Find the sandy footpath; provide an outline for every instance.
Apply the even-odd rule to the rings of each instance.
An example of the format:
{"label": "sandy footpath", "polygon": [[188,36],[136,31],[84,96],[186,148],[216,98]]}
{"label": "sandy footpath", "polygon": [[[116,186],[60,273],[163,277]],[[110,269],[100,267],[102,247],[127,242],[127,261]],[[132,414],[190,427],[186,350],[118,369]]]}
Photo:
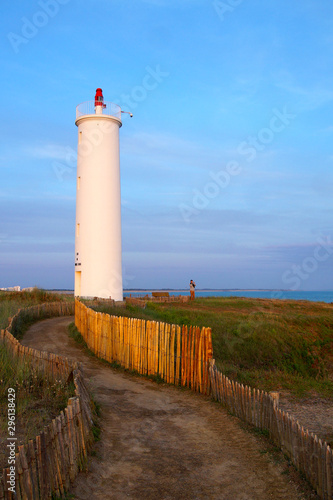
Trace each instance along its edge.
{"label": "sandy footpath", "polygon": [[227,414],[221,406],[207,398],[172,386],[160,385],[141,377],[134,377],[111,368],[99,360],[87,354],[68,336],[67,327],[73,318],[66,317],[46,320],[34,324],[25,335],[22,344],[73,358],[83,363],[85,377],[96,399],[102,406],[101,428],[101,440],[95,445],[94,452],[89,461],[89,473],[79,473],[71,491],[75,498],[81,500],[87,499],[144,500],[154,499],[175,500],[215,499],[224,500],[259,500],[274,499],[295,500],[304,498],[295,485],[276,463],[263,450],[257,438],[241,429],[236,419]]}

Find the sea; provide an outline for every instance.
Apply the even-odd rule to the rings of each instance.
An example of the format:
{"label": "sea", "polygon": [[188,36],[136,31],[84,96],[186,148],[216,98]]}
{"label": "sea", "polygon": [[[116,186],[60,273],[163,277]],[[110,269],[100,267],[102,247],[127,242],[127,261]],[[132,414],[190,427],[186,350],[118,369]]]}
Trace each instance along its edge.
{"label": "sea", "polygon": [[[333,291],[303,291],[281,290],[224,290],[196,289],[195,293],[196,297],[229,297],[234,296],[238,297],[259,298],[273,299],[290,300],[301,300],[319,302],[333,303]],[[124,290],[124,296],[140,297],[149,294],[153,291],[168,291],[170,295],[189,295],[189,290],[173,290],[169,289],[157,290],[150,290]]]}

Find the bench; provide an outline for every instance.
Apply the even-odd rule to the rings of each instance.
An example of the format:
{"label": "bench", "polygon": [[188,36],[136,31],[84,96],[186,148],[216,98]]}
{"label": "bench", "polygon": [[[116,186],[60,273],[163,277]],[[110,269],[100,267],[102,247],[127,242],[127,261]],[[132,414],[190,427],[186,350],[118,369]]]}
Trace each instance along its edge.
{"label": "bench", "polygon": [[156,298],[165,297],[169,297],[169,292],[152,292],[152,297]]}

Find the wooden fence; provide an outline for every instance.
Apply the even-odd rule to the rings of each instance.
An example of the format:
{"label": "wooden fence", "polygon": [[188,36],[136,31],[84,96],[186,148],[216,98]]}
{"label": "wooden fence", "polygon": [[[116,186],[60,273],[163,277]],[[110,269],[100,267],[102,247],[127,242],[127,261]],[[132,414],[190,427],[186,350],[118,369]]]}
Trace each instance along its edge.
{"label": "wooden fence", "polygon": [[30,319],[34,321],[51,317],[60,316],[74,315],[74,301],[68,302],[57,301],[48,303],[40,304],[21,309],[18,312],[12,319],[11,317],[10,323],[7,329],[16,337],[19,330],[21,324]]}
{"label": "wooden fence", "polygon": [[[26,360],[34,367],[43,372],[44,376],[52,380],[65,380],[74,379],[76,397],[69,399],[67,408],[46,427],[42,433],[26,445],[19,446],[15,459],[15,493],[10,492],[10,469],[4,469],[0,481],[0,500],[6,499],[39,500],[56,497],[61,498],[68,489],[79,471],[85,468],[87,460],[87,453],[93,442],[92,432],[93,416],[91,405],[91,400],[84,381],[80,364],[63,357],[22,346],[8,329],[1,331],[0,340],[5,344],[12,354]],[[10,325],[12,329],[22,320],[22,316],[37,319],[52,316],[74,314],[74,304],[55,303],[53,304],[44,304],[20,310],[18,314],[12,319]]]}
{"label": "wooden fence", "polygon": [[92,352],[111,363],[116,362],[127,369],[135,370],[141,374],[159,376],[168,383],[190,387],[191,389],[204,394],[210,394],[209,361],[212,357],[212,351],[211,328],[190,327],[166,324],[162,322],[148,321],[132,318],[112,316],[97,312],[87,307],[82,302],[75,300],[75,324]]}
{"label": "wooden fence", "polygon": [[36,321],[44,318],[56,316],[65,316],[74,314],[74,302],[68,303],[55,302],[38,305],[19,310],[17,314],[10,320],[10,323],[6,330],[1,330],[0,335],[0,340],[6,345],[8,350],[14,355],[29,362],[33,368],[44,373],[44,375],[52,380],[59,380],[66,382],[74,368],[78,367],[77,363],[62,356],[30,348],[22,345],[15,336],[17,329],[24,320],[29,319]]}
{"label": "wooden fence", "polygon": [[230,412],[246,422],[262,430],[268,431],[271,439],[290,459],[299,471],[303,472],[320,497],[325,500],[331,500],[333,496],[333,459],[331,447],[325,443],[299,425],[297,421],[288,414],[280,410],[276,401],[273,396],[263,391],[252,389],[231,380],[218,371],[212,359],[209,370],[211,381],[212,395],[214,399],[222,403]]}

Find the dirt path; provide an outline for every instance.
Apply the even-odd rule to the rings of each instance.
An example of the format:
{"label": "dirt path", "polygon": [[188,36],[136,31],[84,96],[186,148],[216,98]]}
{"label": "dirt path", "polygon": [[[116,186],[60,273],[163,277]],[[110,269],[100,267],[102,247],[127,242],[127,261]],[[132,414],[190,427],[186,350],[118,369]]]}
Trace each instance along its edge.
{"label": "dirt path", "polygon": [[83,364],[85,376],[96,400],[102,405],[101,438],[89,463],[89,473],[79,473],[71,492],[77,500],[121,499],[146,500],[153,499],[176,500],[214,499],[223,500],[257,500],[275,499],[294,500],[304,498],[287,475],[283,475],[280,468],[262,449],[257,439],[239,427],[237,420],[227,414],[222,407],[205,397],[164,384],[160,385],[140,377],[135,377],[116,371],[97,359],[85,353],[67,334],[67,325],[74,319],[66,317],[41,321],[30,328],[21,342],[25,345],[74,358]]}

